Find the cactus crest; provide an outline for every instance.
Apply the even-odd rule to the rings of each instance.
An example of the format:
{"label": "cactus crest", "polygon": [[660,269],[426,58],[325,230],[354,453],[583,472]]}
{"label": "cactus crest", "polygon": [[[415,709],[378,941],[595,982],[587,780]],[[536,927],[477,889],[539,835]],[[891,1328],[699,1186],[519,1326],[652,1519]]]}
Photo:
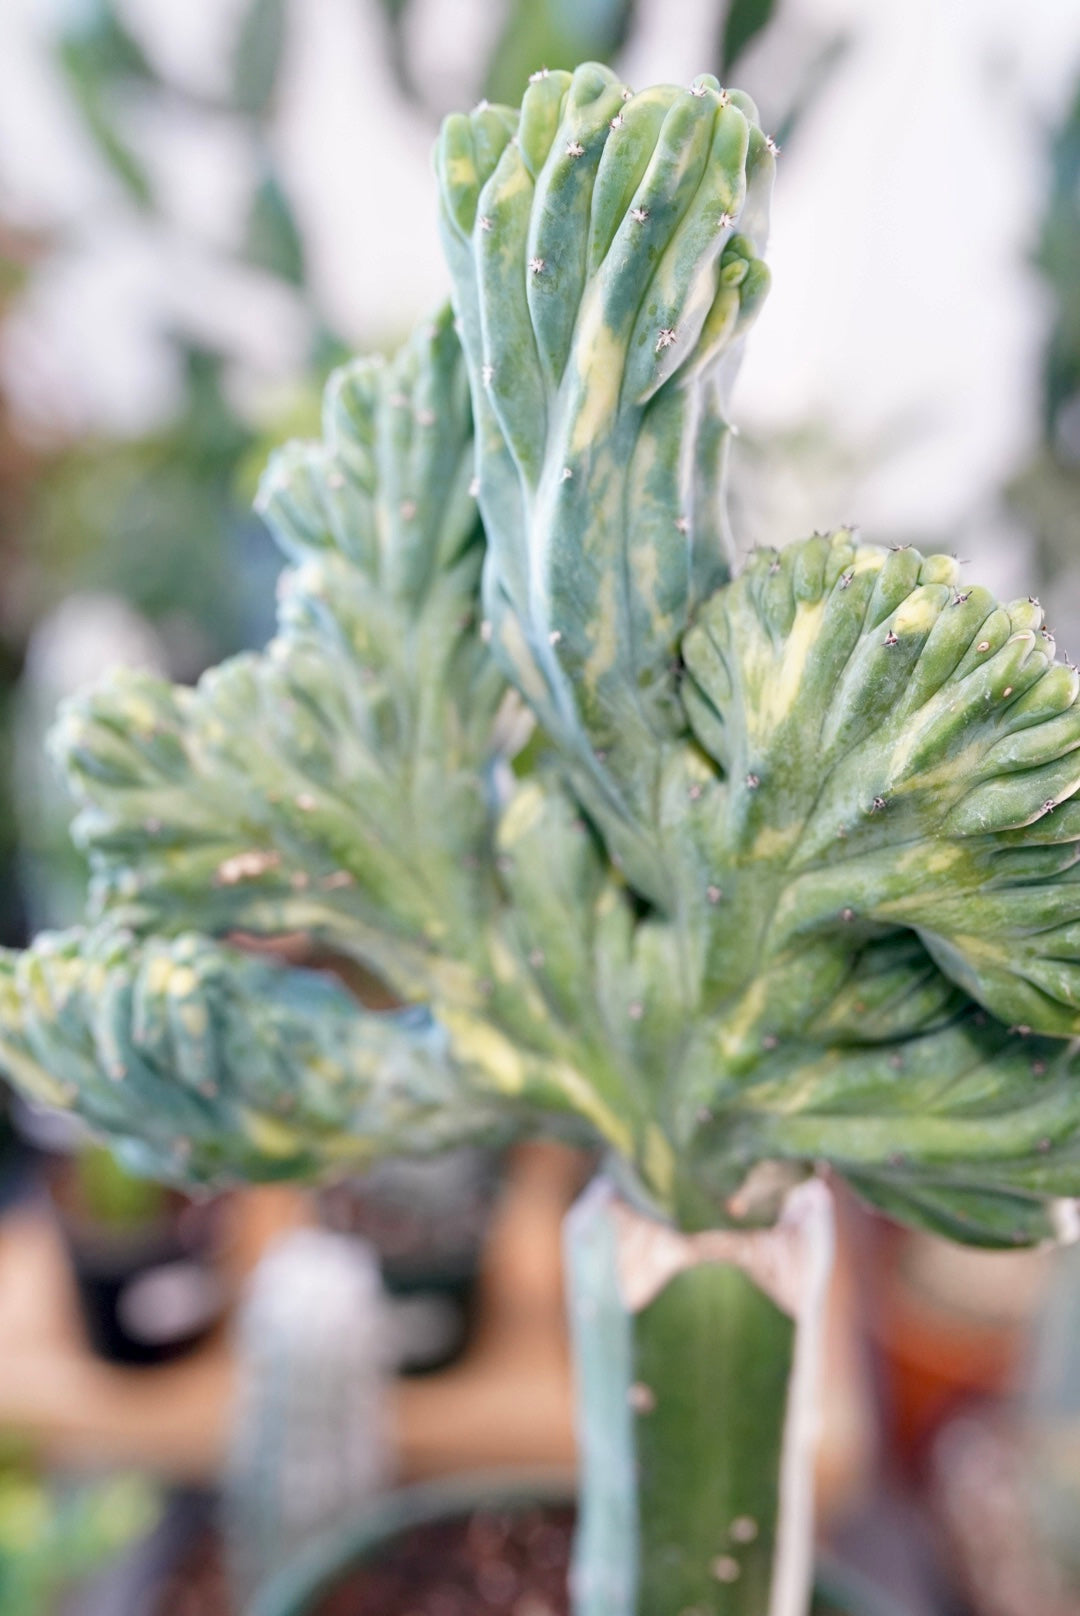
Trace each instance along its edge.
{"label": "cactus crest", "polygon": [[776,149],[748,98],[708,78],[631,93],[606,67],[534,74],[519,110],[483,104],[443,125],[435,160],[454,300],[386,365],[356,361],[329,383],[322,441],[282,449],[266,472],[259,504],[286,557],[276,638],[183,689],[144,675],[121,674],[65,706],[52,743],[79,806],[74,832],[93,869],[88,928],[0,958],[0,1058],[18,1083],[83,1113],[157,1170],[201,1178],[280,1176],[544,1127],[614,1149],[633,1196],[687,1227],[770,1219],[784,1188],[826,1160],[889,1211],[977,1242],[1006,1244],[1043,1238],[1057,1226],[1056,1199],[1079,1189],[1080,881],[1080,674],[1057,654],[1037,600],[999,604],[946,557],[873,547],[847,527],[734,563],[722,501],[728,389],[769,278],[762,256]]}

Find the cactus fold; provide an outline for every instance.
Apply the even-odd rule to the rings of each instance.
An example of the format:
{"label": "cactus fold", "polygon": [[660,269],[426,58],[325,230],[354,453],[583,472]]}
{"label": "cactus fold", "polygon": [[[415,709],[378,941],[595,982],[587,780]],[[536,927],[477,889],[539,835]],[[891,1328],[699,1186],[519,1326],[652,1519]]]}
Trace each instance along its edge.
{"label": "cactus fold", "polygon": [[43,934],[30,951],[0,954],[0,1058],[11,1077],[38,1101],[76,1107],[91,1125],[125,1143],[131,1159],[146,1171],[197,1182],[310,1175],[404,1149],[440,1149],[484,1133],[495,1138],[504,1121],[481,1097],[467,1099],[467,1083],[450,1058],[445,1035],[424,1011],[364,1012],[340,984],[320,972],[284,969],[190,933],[171,939],[136,939],[130,932],[103,926],[90,933]]}
{"label": "cactus fold", "polygon": [[722,498],[727,396],[742,337],[767,288],[767,272],[760,258],[774,161],[750,100],[702,77],[690,91],[663,86],[630,96],[609,69],[594,66],[540,76],[526,92],[516,128],[506,109],[486,108],[446,121],[437,152],[444,238],[473,386],[480,503],[489,540],[483,595],[495,651],[562,752],[571,778],[633,885],[666,909],[680,896],[679,827],[658,822],[658,804],[679,764],[669,745],[681,727],[673,672],[680,634],[695,606],[729,575],[731,559]]}

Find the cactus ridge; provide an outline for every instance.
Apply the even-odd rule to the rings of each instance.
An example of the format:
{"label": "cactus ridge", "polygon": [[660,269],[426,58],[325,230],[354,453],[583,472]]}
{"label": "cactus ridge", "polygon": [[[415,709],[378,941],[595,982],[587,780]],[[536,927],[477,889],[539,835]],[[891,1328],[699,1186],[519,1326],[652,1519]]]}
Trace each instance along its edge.
{"label": "cactus ridge", "polygon": [[744,333],[768,286],[761,257],[774,158],[750,102],[704,77],[689,91],[666,85],[631,96],[607,68],[592,65],[539,77],[526,91],[515,136],[504,108],[447,119],[437,151],[444,237],[473,385],[481,503],[489,545],[484,591],[496,654],[566,756],[576,789],[604,829],[634,886],[665,908],[677,905],[681,871],[656,812],[683,723],[672,678],[679,634],[694,606],[730,573],[730,550],[721,495],[726,399]]}
{"label": "cactus ridge", "polygon": [[[843,532],[753,558],[737,581],[707,604],[683,645],[688,674],[682,693],[698,738],[723,772],[712,830],[724,861],[753,868],[758,902],[773,873],[775,897],[762,943],[769,955],[840,939],[838,953],[884,926],[911,928],[951,979],[1003,1021],[1050,1035],[1074,1036],[1080,1007],[1080,802],[1080,674],[1059,660],[1039,603],[1024,599],[1002,607],[983,589],[961,587],[953,558],[867,548]],[[730,985],[735,963],[721,945],[716,974]]]}
{"label": "cactus ridge", "polygon": [[91,1126],[125,1142],[135,1164],[160,1176],[198,1182],[317,1174],[406,1148],[437,1149],[486,1134],[494,1138],[504,1122],[481,1098],[470,1103],[465,1084],[448,1057],[445,1035],[424,1012],[363,1012],[341,985],[322,973],[279,967],[194,934],[139,940],[126,930],[104,925],[93,931],[42,935],[30,951],[0,954],[0,1058],[16,1080],[46,1104],[76,1105]]}
{"label": "cactus ridge", "polygon": [[415,994],[433,940],[467,938],[484,906],[490,812],[484,778],[503,683],[475,629],[482,536],[469,484],[472,473],[470,407],[460,352],[447,314],[420,332],[390,368],[363,361],[344,368],[327,387],[325,443],[291,446],[273,458],[260,492],[260,506],[293,567],[282,575],[279,635],[262,654],[240,656],[207,674],[193,692],[128,671],[65,706],[52,747],[80,807],[74,835],[91,859],[95,909],[137,928],[308,932],[344,952],[371,959],[405,994]]}

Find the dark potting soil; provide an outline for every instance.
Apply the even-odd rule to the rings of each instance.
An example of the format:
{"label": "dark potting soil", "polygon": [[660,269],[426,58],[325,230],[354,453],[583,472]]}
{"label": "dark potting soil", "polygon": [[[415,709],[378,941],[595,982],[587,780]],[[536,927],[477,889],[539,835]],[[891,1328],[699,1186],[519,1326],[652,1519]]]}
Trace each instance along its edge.
{"label": "dark potting soil", "polygon": [[354,1571],[316,1605],[312,1616],[569,1616],[567,1584],[574,1514],[571,1508],[536,1507],[514,1512],[479,1510],[467,1516],[413,1526],[391,1541],[370,1563]]}
{"label": "dark potting soil", "polygon": [[149,1602],[151,1616],[236,1616],[230,1597],[220,1535],[208,1524],[196,1533]]}
{"label": "dark potting soil", "polygon": [[[567,1583],[574,1515],[570,1507],[532,1507],[517,1511],[485,1510],[411,1527],[387,1543],[372,1561],[345,1574],[312,1608],[311,1616],[569,1616]],[[239,1616],[230,1604],[218,1534],[208,1530],[199,1533],[152,1603],[153,1616]]]}

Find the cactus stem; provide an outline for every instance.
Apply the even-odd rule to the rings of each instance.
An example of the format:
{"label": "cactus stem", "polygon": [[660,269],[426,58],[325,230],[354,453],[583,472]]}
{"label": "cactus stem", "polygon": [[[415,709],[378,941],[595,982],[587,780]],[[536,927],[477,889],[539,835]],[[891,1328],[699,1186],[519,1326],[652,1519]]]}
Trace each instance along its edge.
{"label": "cactus stem", "polygon": [[[808,1467],[825,1291],[831,1259],[831,1215],[827,1194],[819,1182],[795,1191],[777,1228],[764,1232],[711,1231],[692,1238],[701,1244],[679,1249],[679,1235],[620,1206],[602,1181],[579,1202],[567,1221],[568,1278],[579,1380],[579,1429],[584,1483],[574,1573],[576,1616],[629,1616],[638,1609],[656,1616],[686,1616],[690,1610],[737,1616],[790,1615],[805,1608],[813,1531]],[[766,1269],[782,1246],[791,1290],[783,1295],[761,1288]],[[586,1323],[581,1305],[588,1298],[595,1307]]]}

